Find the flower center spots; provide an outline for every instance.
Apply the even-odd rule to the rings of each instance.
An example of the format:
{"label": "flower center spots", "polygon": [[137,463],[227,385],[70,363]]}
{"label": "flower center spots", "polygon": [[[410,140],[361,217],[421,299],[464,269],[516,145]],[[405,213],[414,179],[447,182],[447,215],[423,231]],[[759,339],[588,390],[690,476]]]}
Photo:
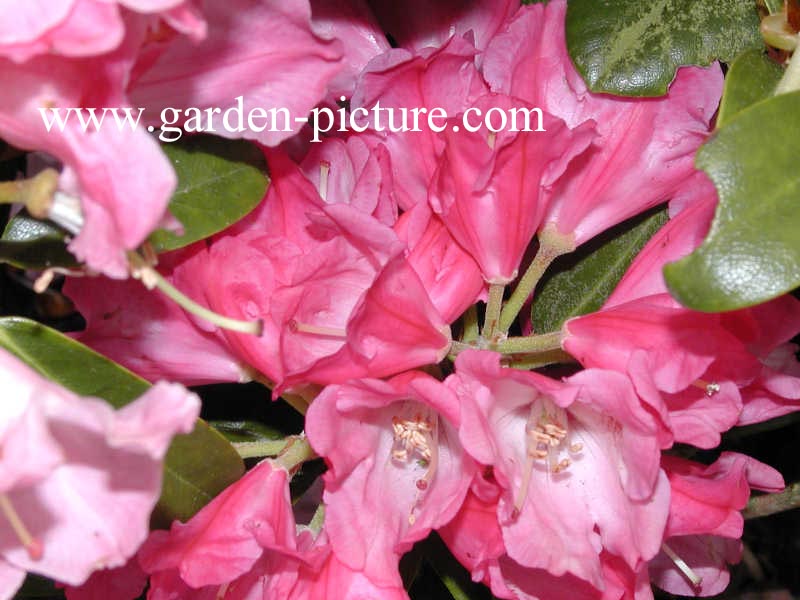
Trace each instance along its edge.
{"label": "flower center spots", "polygon": [[422,497],[428,489],[435,474],[438,463],[438,436],[437,417],[415,413],[412,418],[401,418],[393,415],[392,422],[394,440],[391,454],[392,460],[404,464],[416,459],[419,466],[425,468],[425,473],[423,477],[415,481],[416,495],[408,518],[409,524],[413,525],[416,519],[415,511],[418,510]]}
{"label": "flower center spots", "polygon": [[[548,400],[544,399],[532,403],[530,414],[525,427],[525,440],[526,458],[523,468],[522,481],[516,495],[512,517],[516,518],[519,514],[526,499],[532,472],[537,462],[542,463],[549,473],[557,474],[566,470],[572,463],[572,456],[580,453],[583,448],[583,443],[570,443],[567,424],[567,413]],[[566,452],[569,455],[562,458],[562,452]]]}
{"label": "flower center spots", "polygon": [[32,560],[40,560],[43,555],[43,546],[40,540],[34,537],[30,532],[15,509],[9,497],[5,494],[0,494],[0,510],[7,520],[16,535]]}

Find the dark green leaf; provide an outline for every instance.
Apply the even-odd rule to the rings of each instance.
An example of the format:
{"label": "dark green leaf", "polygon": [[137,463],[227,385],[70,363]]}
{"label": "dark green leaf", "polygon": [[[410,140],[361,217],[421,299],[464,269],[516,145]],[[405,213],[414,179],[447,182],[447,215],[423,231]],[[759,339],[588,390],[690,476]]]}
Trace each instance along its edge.
{"label": "dark green leaf", "polygon": [[677,299],[690,308],[713,312],[731,310],[760,303],[780,295],[800,285],[800,171],[798,164],[800,145],[797,133],[800,128],[800,92],[793,92],[760,102],[741,112],[720,129],[698,151],[696,165],[709,174],[719,193],[720,203],[709,233],[701,247],[685,258],[665,267],[664,272],[670,290]]}
{"label": "dark green leaf", "polygon": [[170,204],[170,212],[183,224],[184,232],[181,236],[162,230],[154,232],[150,237],[150,241],[158,252],[179,248],[214,234],[228,227],[249,213],[263,198],[268,182],[265,162],[261,151],[251,143],[244,141],[235,141],[209,136],[194,136],[162,146],[178,174],[178,186]]}
{"label": "dark green leaf", "polygon": [[[0,345],[14,354],[41,374],[77,394],[102,398],[115,407],[123,406],[145,392],[149,386],[147,382],[113,362],[63,334],[30,320],[17,317],[0,317]],[[220,434],[213,430],[201,419],[191,434],[175,436],[165,461],[162,495],[154,512],[153,521],[157,526],[168,526],[173,519],[187,520],[223,489],[240,478],[244,471],[243,463],[234,449]]]}
{"label": "dark green leaf", "polygon": [[422,544],[424,559],[433,569],[447,589],[454,600],[489,600],[493,597],[486,587],[472,581],[469,572],[455,559],[437,533],[433,532]]}
{"label": "dark green leaf", "polygon": [[717,59],[729,62],[746,49],[763,47],[755,4],[752,0],[569,0],[567,9],[566,32],[568,49],[574,63],[592,91],[635,96],[656,96],[665,94],[680,65],[707,65]]}
{"label": "dark green leaf", "polygon": [[66,248],[65,233],[60,229],[51,223],[35,219],[22,212],[10,220],[0,240],[0,262],[4,262],[19,268],[34,269],[38,270],[56,266],[67,267],[74,267],[78,264],[73,255]]}
{"label": "dark green leaf", "polygon": [[532,308],[534,331],[542,333],[558,330],[566,319],[594,311],[601,307],[616,286],[634,258],[646,243],[667,220],[666,209],[652,211],[629,220],[602,234],[581,247],[577,252],[559,258],[551,267],[550,274],[537,289]]}
{"label": "dark green leaf", "polygon": [[742,110],[755,103],[769,97],[783,74],[783,69],[767,57],[761,50],[754,49],[741,54],[732,64],[726,76],[724,91],[717,119],[717,127],[721,127]]}

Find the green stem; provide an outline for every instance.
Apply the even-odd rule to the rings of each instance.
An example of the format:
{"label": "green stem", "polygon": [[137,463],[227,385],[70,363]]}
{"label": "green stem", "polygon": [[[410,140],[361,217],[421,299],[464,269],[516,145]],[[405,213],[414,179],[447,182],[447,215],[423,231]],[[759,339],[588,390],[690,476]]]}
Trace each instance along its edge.
{"label": "green stem", "polygon": [[466,311],[463,318],[464,330],[462,338],[462,342],[472,342],[477,341],[479,334],[479,329],[477,307],[476,305],[472,305]]}
{"label": "green stem", "polygon": [[[796,48],[783,75],[776,87],[773,95],[777,95],[794,91],[800,90],[800,53]],[[796,38],[800,41],[800,35]]]}
{"label": "green stem", "polygon": [[223,316],[210,310],[187,297],[164,278],[158,271],[148,264],[136,252],[129,252],[128,257],[132,268],[131,272],[134,277],[140,279],[147,289],[156,288],[188,312],[224,329],[260,336],[263,331],[263,321],[243,321]]}
{"label": "green stem", "polygon": [[489,294],[484,321],[483,336],[486,339],[492,339],[498,330],[498,324],[501,312],[503,296],[505,289],[505,285],[492,283],[489,287]]}
{"label": "green stem", "polygon": [[517,355],[512,355],[508,361],[503,363],[509,367],[524,370],[530,370],[554,364],[564,364],[575,363],[576,359],[566,352],[560,349],[536,353]]}
{"label": "green stem", "polygon": [[311,520],[308,525],[309,528],[315,535],[319,533],[323,527],[325,514],[325,504],[320,504],[313,515]]}
{"label": "green stem", "polygon": [[538,353],[543,353],[557,350],[561,350],[561,331],[558,331],[545,334],[523,337],[513,337],[499,342],[493,345],[493,349],[503,354]]}
{"label": "green stem", "polygon": [[539,248],[536,255],[503,308],[500,318],[499,328],[503,333],[507,332],[519,313],[528,298],[533,292],[545,271],[558,256],[571,252],[574,248],[573,236],[558,233],[555,227],[549,227],[539,233]]}
{"label": "green stem", "polygon": [[236,442],[232,443],[240,457],[244,459],[257,457],[276,456],[287,446],[287,442],[284,438],[277,440],[266,440],[255,442]]}
{"label": "green stem", "polygon": [[283,452],[274,461],[290,472],[303,463],[317,457],[306,437],[302,434],[300,436],[290,438]]}
{"label": "green stem", "polygon": [[761,495],[750,499],[743,512],[744,519],[752,519],[770,515],[800,507],[800,482],[796,482],[787,487],[784,491],[777,493]]}

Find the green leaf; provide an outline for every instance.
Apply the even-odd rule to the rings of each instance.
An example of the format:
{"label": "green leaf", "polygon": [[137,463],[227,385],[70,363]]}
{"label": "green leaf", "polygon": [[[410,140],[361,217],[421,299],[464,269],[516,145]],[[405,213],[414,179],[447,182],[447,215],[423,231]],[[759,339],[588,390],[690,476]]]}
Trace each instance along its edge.
{"label": "green leaf", "polygon": [[72,254],[68,252],[66,245],[65,232],[51,223],[32,218],[22,211],[10,220],[0,240],[0,262],[8,263],[18,268],[33,269],[39,270],[55,266],[66,267],[76,267],[78,263]]}
{"label": "green leaf", "polygon": [[263,198],[268,182],[265,162],[261,151],[251,143],[242,140],[236,141],[210,136],[192,136],[162,146],[178,175],[178,185],[169,206],[171,212],[182,224],[184,232],[182,236],[163,230],[155,231],[149,239],[156,251],[161,252],[179,248],[210,236],[228,227],[249,213]]}
{"label": "green leaf", "polygon": [[717,188],[720,204],[708,235],[700,248],[685,258],[664,267],[665,278],[672,294],[683,304],[697,310],[715,312],[737,309],[767,301],[800,285],[800,170],[798,164],[800,145],[797,133],[800,128],[800,92],[793,92],[762,101],[741,112],[715,133],[698,151],[696,165],[708,173]]}
{"label": "green leaf", "polygon": [[568,50],[574,63],[592,91],[635,96],[656,96],[665,94],[680,65],[707,65],[718,59],[729,62],[746,49],[763,47],[755,4],[752,0],[570,0],[567,7],[566,32]]}
{"label": "green leaf", "polygon": [[559,258],[551,267],[547,277],[536,291],[532,308],[534,331],[544,333],[558,330],[566,319],[585,314],[599,309],[614,289],[635,257],[647,242],[667,220],[666,209],[661,208],[635,217],[601,234],[571,254]]}
{"label": "green leaf", "polygon": [[721,127],[729,121],[738,113],[753,104],[770,97],[783,73],[783,69],[767,57],[761,50],[753,49],[743,53],[732,64],[726,76],[724,90],[717,119],[717,127]]}
{"label": "green leaf", "polygon": [[[42,375],[79,395],[99,397],[118,408],[137,398],[149,388],[149,383],[76,341],[52,329],[30,320],[18,317],[2,317],[0,321],[0,346],[14,354]],[[175,436],[165,459],[162,495],[153,514],[154,526],[168,526],[173,519],[187,520],[226,487],[240,478],[244,471],[243,463],[234,449],[221,435],[212,429],[203,420],[199,420],[191,434]]]}

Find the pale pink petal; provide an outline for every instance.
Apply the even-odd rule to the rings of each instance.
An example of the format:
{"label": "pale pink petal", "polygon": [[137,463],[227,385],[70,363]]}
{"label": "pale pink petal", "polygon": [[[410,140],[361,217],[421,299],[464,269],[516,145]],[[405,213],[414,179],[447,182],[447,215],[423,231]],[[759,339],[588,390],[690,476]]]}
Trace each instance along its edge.
{"label": "pale pink petal", "polygon": [[[130,86],[131,99],[136,106],[146,107],[155,125],[162,124],[156,117],[165,107],[210,109],[219,110],[214,133],[224,137],[253,139],[273,147],[294,134],[305,123],[295,121],[308,116],[309,111],[323,99],[329,81],[340,69],[341,50],[339,42],[321,40],[311,29],[309,0],[269,0],[265,2],[250,0],[231,0],[225,3],[209,2],[204,11],[209,27],[206,38],[199,44],[183,38],[175,39],[164,48],[163,52]],[[288,109],[288,124],[278,112],[274,123],[267,112],[269,108]],[[260,109],[267,117],[258,117],[252,128],[247,117],[253,109]],[[229,127],[224,126],[223,115],[230,108]],[[236,102],[237,96],[242,98],[241,108]]]}
{"label": "pale pink petal", "polygon": [[25,579],[26,573],[25,569],[19,569],[4,560],[0,559],[0,599],[5,600],[12,600]]}
{"label": "pale pink petal", "polygon": [[701,584],[695,587],[667,555],[662,552],[648,564],[653,584],[670,593],[688,596],[712,596],[723,592],[730,581],[730,575],[726,567],[728,563],[734,564],[740,561],[742,547],[740,541],[709,535],[674,537],[668,540],[669,547],[684,561],[689,565],[696,575],[702,578]]}

